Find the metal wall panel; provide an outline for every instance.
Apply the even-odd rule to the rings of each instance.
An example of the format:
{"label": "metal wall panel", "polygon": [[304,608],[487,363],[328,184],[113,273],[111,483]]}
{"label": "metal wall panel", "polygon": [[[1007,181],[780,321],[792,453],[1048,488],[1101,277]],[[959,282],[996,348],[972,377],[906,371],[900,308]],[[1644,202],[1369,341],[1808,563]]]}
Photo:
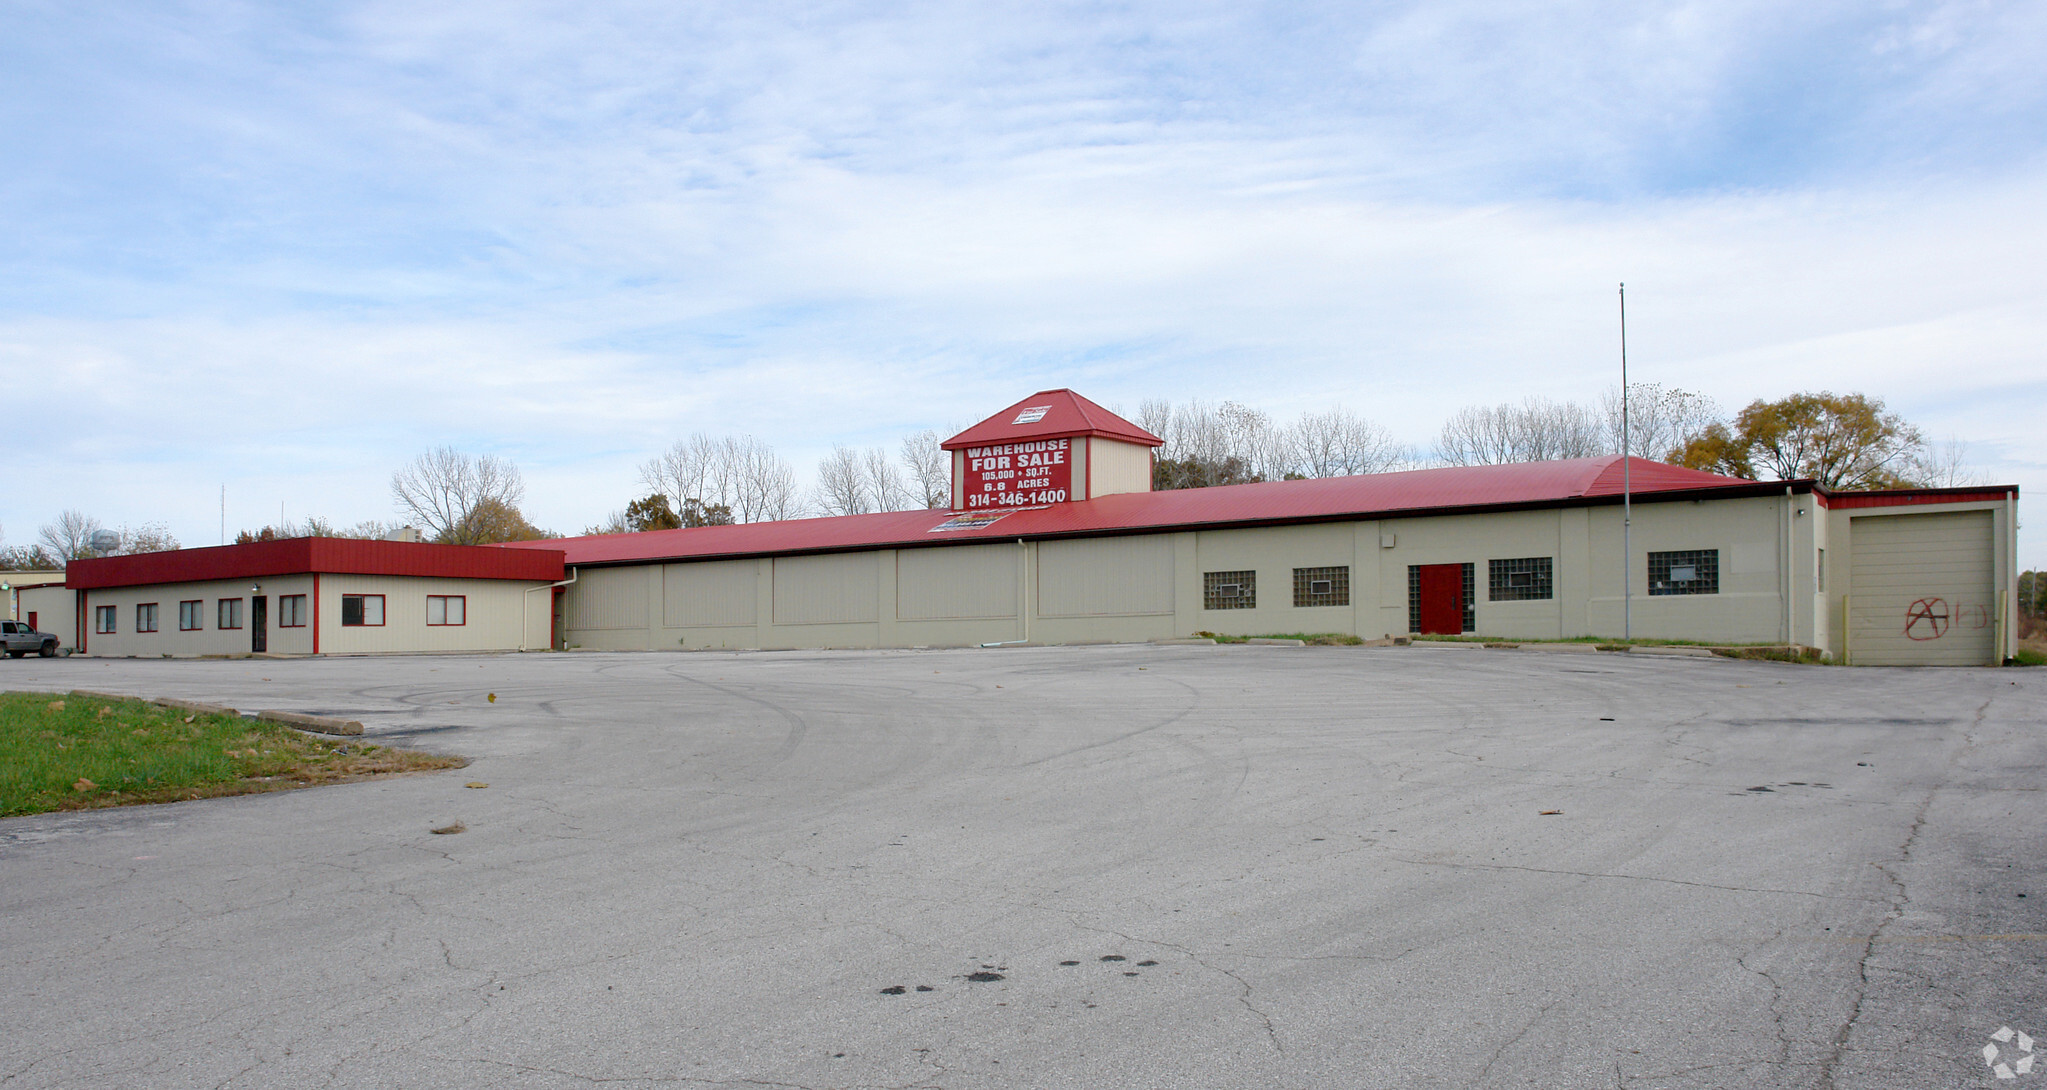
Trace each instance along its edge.
{"label": "metal wall panel", "polygon": [[1098,437],[1089,439],[1088,472],[1094,497],[1123,493],[1150,492],[1152,483],[1152,449],[1146,446]]}
{"label": "metal wall panel", "polygon": [[754,626],[757,622],[757,561],[749,559],[664,565],[663,570],[663,624],[668,627],[707,627]]}
{"label": "metal wall panel", "polygon": [[1983,665],[1996,663],[1997,602],[1993,513],[1989,511],[1854,517],[1849,524],[1853,558],[1850,584],[1849,657],[1856,665]]}
{"label": "metal wall panel", "polygon": [[646,630],[649,626],[648,576],[646,566],[589,569],[581,570],[567,597],[568,627],[572,630]]}
{"label": "metal wall panel", "polygon": [[1167,534],[1043,542],[1038,545],[1038,615],[1048,617],[1064,617],[1172,614],[1174,607],[1174,561],[1171,536]]}
{"label": "metal wall panel", "polygon": [[878,620],[879,571],[877,553],[871,551],[813,556],[776,558],[773,563],[773,620],[776,625],[874,622]]}
{"label": "metal wall panel", "polygon": [[1014,544],[999,544],[904,550],[897,553],[896,614],[898,620],[925,620],[1011,618],[1017,614],[1017,575],[1023,550]]}

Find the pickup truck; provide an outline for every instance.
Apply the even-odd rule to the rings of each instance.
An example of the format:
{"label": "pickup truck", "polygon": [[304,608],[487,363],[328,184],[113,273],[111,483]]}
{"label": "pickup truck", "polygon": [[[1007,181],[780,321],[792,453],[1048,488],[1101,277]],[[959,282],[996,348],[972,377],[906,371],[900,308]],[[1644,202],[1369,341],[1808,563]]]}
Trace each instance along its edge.
{"label": "pickup truck", "polygon": [[45,658],[56,656],[59,638],[54,634],[38,632],[26,622],[6,620],[0,622],[0,646],[9,656],[19,659],[32,650]]}

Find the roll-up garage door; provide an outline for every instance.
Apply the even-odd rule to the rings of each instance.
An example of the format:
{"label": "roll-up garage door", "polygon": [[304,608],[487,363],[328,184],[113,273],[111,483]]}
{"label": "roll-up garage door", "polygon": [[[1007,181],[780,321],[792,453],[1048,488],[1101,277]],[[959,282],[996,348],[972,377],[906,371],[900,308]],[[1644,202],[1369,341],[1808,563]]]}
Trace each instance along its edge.
{"label": "roll-up garage door", "polygon": [[1994,665],[1997,612],[1994,571],[1994,531],[1991,511],[1961,513],[1870,516],[1851,519],[1852,572],[1850,589],[1849,652],[1851,662],[1858,665]]}

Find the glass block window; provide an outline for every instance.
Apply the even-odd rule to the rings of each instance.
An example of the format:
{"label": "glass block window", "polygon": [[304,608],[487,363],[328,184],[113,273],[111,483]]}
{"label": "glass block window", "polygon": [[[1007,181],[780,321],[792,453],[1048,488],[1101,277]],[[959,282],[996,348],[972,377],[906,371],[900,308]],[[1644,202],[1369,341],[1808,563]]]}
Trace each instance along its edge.
{"label": "glass block window", "polygon": [[1420,566],[1410,565],[1408,569],[1409,614],[1408,632],[1417,634],[1421,629],[1420,580]]}
{"label": "glass block window", "polygon": [[1204,572],[1204,609],[1210,610],[1255,608],[1255,571]]}
{"label": "glass block window", "polygon": [[1647,566],[1648,592],[1651,596],[1709,594],[1718,594],[1718,549],[1649,552]]}
{"label": "glass block window", "polygon": [[1293,569],[1293,603],[1295,607],[1346,606],[1350,604],[1347,565]]}
{"label": "glass block window", "polygon": [[1552,557],[1534,557],[1514,559],[1489,559],[1489,601],[1549,600],[1553,597]]}
{"label": "glass block window", "polygon": [[1475,564],[1467,563],[1462,566],[1462,612],[1461,625],[1462,631],[1468,633],[1476,631],[1475,614]]}

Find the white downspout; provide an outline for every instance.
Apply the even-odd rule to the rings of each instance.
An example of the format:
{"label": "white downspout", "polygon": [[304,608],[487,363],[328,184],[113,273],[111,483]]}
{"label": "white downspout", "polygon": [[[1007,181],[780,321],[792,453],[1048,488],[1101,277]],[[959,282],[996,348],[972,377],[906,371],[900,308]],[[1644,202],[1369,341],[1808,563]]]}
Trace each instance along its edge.
{"label": "white downspout", "polygon": [[[522,597],[541,590],[551,590],[575,583],[580,574],[577,568],[572,567],[568,579],[541,587],[528,588],[523,592]],[[527,619],[528,609],[522,607],[521,614],[521,636],[519,651],[524,652],[528,650],[527,643],[527,634],[528,630]],[[551,608],[552,601],[550,596],[550,619],[552,615]]]}

